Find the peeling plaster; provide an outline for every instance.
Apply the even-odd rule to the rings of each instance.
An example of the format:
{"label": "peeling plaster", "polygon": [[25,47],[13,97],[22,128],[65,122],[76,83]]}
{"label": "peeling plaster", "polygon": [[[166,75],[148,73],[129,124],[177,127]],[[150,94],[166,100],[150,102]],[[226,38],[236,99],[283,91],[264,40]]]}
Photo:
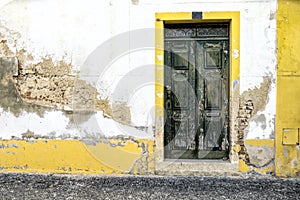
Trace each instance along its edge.
{"label": "peeling plaster", "polygon": [[[249,122],[249,126],[245,128],[245,138],[250,139],[271,139],[270,136],[271,136],[270,131],[269,133],[267,129],[266,131],[267,125],[266,118],[264,114],[257,114],[252,117]],[[275,123],[271,123],[273,126],[274,127]],[[250,135],[251,137],[247,136]]]}
{"label": "peeling plaster", "polygon": [[35,113],[31,113],[23,112],[16,116],[10,112],[6,112],[0,108],[0,121],[1,133],[0,138],[5,139],[9,139],[13,138],[17,139],[40,138],[53,138],[53,136],[59,137],[59,136],[67,133],[67,132],[71,133],[74,131],[65,129],[69,123],[69,119],[60,111],[52,112],[54,111],[45,111],[41,117]]}
{"label": "peeling plaster", "polygon": [[[106,99],[98,99],[100,95],[96,88],[83,80],[77,80],[78,74],[74,69],[71,62],[66,63],[65,59],[61,60],[53,60],[51,55],[47,55],[43,57],[38,58],[28,52],[23,48],[25,44],[20,41],[21,34],[8,29],[0,23],[0,27],[2,31],[0,35],[0,53],[1,57],[16,56],[19,63],[18,66],[14,66],[8,67],[9,63],[1,63],[2,69],[1,78],[3,100],[0,103],[5,112],[11,112],[17,117],[22,116],[21,119],[28,113],[37,113],[41,121],[45,112],[58,112],[63,111],[62,114],[69,118],[69,123],[61,130],[66,132],[63,137],[75,136],[73,132],[65,129],[73,128],[79,124],[83,124],[91,118],[98,111],[103,111],[103,115],[120,123],[131,125],[131,116],[130,109],[124,102],[117,102],[111,103]],[[17,68],[18,76],[12,77],[13,73],[11,68]],[[20,138],[21,132],[13,134]],[[54,132],[57,138],[59,134],[52,130],[50,133]],[[1,62],[10,62],[9,59],[5,59]],[[120,134],[119,131],[113,135]]]}
{"label": "peeling plaster", "polygon": [[254,106],[253,109],[252,116],[257,114],[258,111],[263,111],[267,103],[269,96],[270,95],[268,95],[271,88],[271,83],[272,81],[270,77],[266,76],[262,78],[264,79],[263,80],[259,87],[256,87],[247,91],[245,91],[241,94],[241,98],[240,99],[241,105],[243,105],[249,100],[251,100],[252,101]]}
{"label": "peeling plaster", "polygon": [[[74,129],[78,125],[83,124],[91,118],[97,111],[101,111],[104,116],[121,123],[131,125],[131,116],[129,107],[125,104],[121,102],[110,104],[108,100],[97,99],[98,93],[94,87],[82,80],[77,80],[77,78],[71,70],[70,64],[67,64],[62,61],[56,64],[52,62],[50,58],[44,59],[42,63],[30,64],[32,57],[23,50],[17,53],[20,65],[16,66],[15,57],[11,58],[1,58],[1,71],[0,78],[2,100],[0,104],[3,110],[1,116],[6,118],[1,121],[18,121],[19,125],[24,124],[24,126],[16,127],[5,125],[1,137],[10,139],[9,134],[17,138],[27,138],[27,132],[34,132],[33,138],[49,138],[53,137],[68,138],[80,137]],[[50,127],[48,125],[53,125],[50,118],[46,120],[50,112],[56,113],[56,120],[61,117],[65,119],[59,122],[62,126],[55,125]],[[50,130],[39,130],[38,126],[32,124],[32,126],[26,124],[30,119],[32,120],[37,117],[34,122],[39,122]],[[124,133],[116,128],[115,132],[107,135],[117,135]],[[14,68],[18,68],[18,76],[13,77]],[[84,131],[85,134],[90,136],[95,135]],[[95,134],[103,137],[105,133]],[[9,115],[10,111],[13,115]],[[144,134],[136,134],[139,136]],[[5,111],[6,115],[3,115]]]}
{"label": "peeling plaster", "polygon": [[1,58],[0,61],[1,61],[0,66],[0,85],[1,89],[0,96],[1,99],[0,104],[1,107],[4,111],[13,113],[16,117],[17,117],[23,113],[23,111],[28,112],[36,112],[39,116],[43,116],[43,115],[48,109],[48,111],[51,109],[35,104],[31,104],[23,100],[19,94],[19,93],[16,87],[15,81],[13,78],[13,68],[15,68],[15,63],[14,58]]}
{"label": "peeling plaster", "polygon": [[251,119],[258,125],[256,126],[260,126],[262,130],[266,129],[266,118],[264,114],[259,114],[261,115],[256,115]]}
{"label": "peeling plaster", "polygon": [[248,145],[246,144],[247,151],[249,156],[249,161],[248,165],[255,166],[253,167],[261,168],[265,167],[271,164],[274,165],[275,155],[275,150],[276,149],[263,146],[254,146]]}
{"label": "peeling plaster", "polygon": [[[239,102],[240,106],[238,114],[236,127],[237,131],[237,135],[238,139],[236,143],[239,146],[235,148],[237,152],[238,150],[239,158],[249,165],[259,166],[262,165],[257,163],[260,162],[257,157],[255,157],[256,154],[260,147],[252,147],[250,149],[245,145],[245,141],[247,137],[247,134],[249,134],[249,130],[251,130],[251,134],[253,133],[253,129],[249,129],[249,126],[253,122],[260,125],[258,130],[261,132],[257,134],[262,134],[262,130],[266,127],[266,117],[262,114],[258,114],[259,111],[263,111],[266,105],[268,100],[268,96],[271,86],[271,81],[270,77],[264,77],[260,87],[256,87],[247,91],[243,92],[240,98]],[[269,155],[273,156],[274,159],[274,154]],[[253,160],[254,164],[250,161]],[[260,152],[264,152],[261,150],[260,148]]]}
{"label": "peeling plaster", "polygon": [[139,0],[131,0],[132,4],[134,5],[138,5],[139,4]]}

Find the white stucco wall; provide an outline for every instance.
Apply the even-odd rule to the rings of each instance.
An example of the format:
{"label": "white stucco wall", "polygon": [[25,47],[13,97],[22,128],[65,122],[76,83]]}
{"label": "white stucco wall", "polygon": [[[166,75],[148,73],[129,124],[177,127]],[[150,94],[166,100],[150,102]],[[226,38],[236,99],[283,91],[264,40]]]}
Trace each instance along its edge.
{"label": "white stucco wall", "polygon": [[[132,126],[149,126],[148,131],[141,131],[130,127],[126,128],[110,119],[103,118],[102,112],[98,112],[78,128],[69,126],[69,119],[65,117],[61,111],[53,111],[41,117],[33,113],[24,112],[21,116],[17,117],[0,109],[0,138],[20,137],[27,129],[41,135],[47,135],[54,132],[57,136],[66,134],[70,137],[83,137],[92,133],[101,132],[100,135],[110,136],[117,135],[130,135],[143,138],[152,138],[153,134],[150,127],[153,114],[154,103],[154,31],[149,30],[145,37],[141,38],[147,45],[137,44],[137,39],[135,34],[138,29],[155,29],[155,12],[227,11],[240,11],[240,40],[240,93],[260,86],[265,75],[273,79],[267,105],[264,110],[258,113],[266,116],[266,128],[255,122],[250,121],[247,138],[268,138],[274,131],[275,103],[276,47],[276,0],[217,0],[208,2],[203,0],[171,0],[167,1],[153,0],[91,0],[87,1],[71,0],[45,0],[41,1],[27,0],[20,1],[8,0],[1,0],[0,5],[0,32],[9,42],[9,47],[12,52],[23,49],[34,57],[34,62],[40,62],[42,58],[49,57],[57,62],[61,60],[71,64],[74,71],[80,71],[81,78],[86,80],[97,79],[96,83],[91,81],[97,88],[101,98],[107,98],[112,101],[126,101],[131,110]],[[89,57],[98,52],[102,52],[99,56],[101,62],[91,65],[87,65]],[[127,91],[123,90],[124,84],[123,80],[133,80],[133,88]],[[102,49],[105,42],[112,45],[108,48]],[[100,73],[93,73],[95,68],[100,69]],[[106,57],[102,60],[103,51],[106,51]],[[124,49],[118,46],[121,42]],[[116,41],[122,37],[122,42]],[[117,42],[108,43],[112,40]]]}

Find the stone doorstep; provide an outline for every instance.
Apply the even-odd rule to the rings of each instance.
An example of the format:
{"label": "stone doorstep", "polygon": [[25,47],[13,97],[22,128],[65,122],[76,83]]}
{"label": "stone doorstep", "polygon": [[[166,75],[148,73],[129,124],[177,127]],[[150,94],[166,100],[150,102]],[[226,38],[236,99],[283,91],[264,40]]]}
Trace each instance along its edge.
{"label": "stone doorstep", "polygon": [[242,172],[239,172],[238,164],[232,163],[234,164],[224,161],[213,161],[209,160],[195,161],[191,161],[165,160],[167,161],[160,162],[156,164],[155,170],[155,174],[160,175],[182,175],[213,176],[242,176]]}

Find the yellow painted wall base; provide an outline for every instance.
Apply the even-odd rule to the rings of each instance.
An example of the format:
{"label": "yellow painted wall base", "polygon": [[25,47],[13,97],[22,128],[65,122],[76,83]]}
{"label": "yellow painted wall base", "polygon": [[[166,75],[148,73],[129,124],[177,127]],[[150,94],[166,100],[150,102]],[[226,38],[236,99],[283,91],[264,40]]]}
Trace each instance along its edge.
{"label": "yellow painted wall base", "polygon": [[15,172],[30,172],[53,173],[74,173],[97,174],[142,174],[153,173],[153,140],[131,140],[103,139],[87,145],[81,141],[73,140],[34,140],[30,141],[18,140],[0,140],[0,172],[12,171]]}
{"label": "yellow painted wall base", "polygon": [[[264,175],[270,175],[274,174],[275,170],[274,159],[274,155],[269,158],[270,162],[262,167],[258,167],[253,164],[254,161],[251,158],[255,158],[255,159],[259,158],[264,159],[264,158],[263,154],[270,155],[270,152],[274,152],[275,150],[275,141],[271,139],[250,139],[245,141],[246,145],[249,146],[253,147],[258,149],[258,154],[256,155],[250,155],[250,159],[250,164],[246,164],[245,160],[239,159],[239,171],[243,173],[252,173]],[[248,154],[254,154],[257,152],[252,152],[248,150]],[[263,148],[264,149],[270,150],[266,152],[263,152]]]}

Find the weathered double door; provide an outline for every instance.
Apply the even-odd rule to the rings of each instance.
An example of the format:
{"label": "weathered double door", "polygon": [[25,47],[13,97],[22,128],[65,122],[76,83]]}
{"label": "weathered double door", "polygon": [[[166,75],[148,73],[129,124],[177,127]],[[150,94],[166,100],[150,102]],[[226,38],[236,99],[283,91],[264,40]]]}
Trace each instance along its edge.
{"label": "weathered double door", "polygon": [[164,46],[165,52],[164,61],[165,65],[164,70],[164,101],[165,115],[164,138],[164,146],[165,158],[208,159],[226,159],[228,156],[228,149],[229,145],[228,138],[228,112],[229,108],[228,99],[229,50],[229,24],[190,24],[186,25],[176,24],[165,26],[165,41]]}

